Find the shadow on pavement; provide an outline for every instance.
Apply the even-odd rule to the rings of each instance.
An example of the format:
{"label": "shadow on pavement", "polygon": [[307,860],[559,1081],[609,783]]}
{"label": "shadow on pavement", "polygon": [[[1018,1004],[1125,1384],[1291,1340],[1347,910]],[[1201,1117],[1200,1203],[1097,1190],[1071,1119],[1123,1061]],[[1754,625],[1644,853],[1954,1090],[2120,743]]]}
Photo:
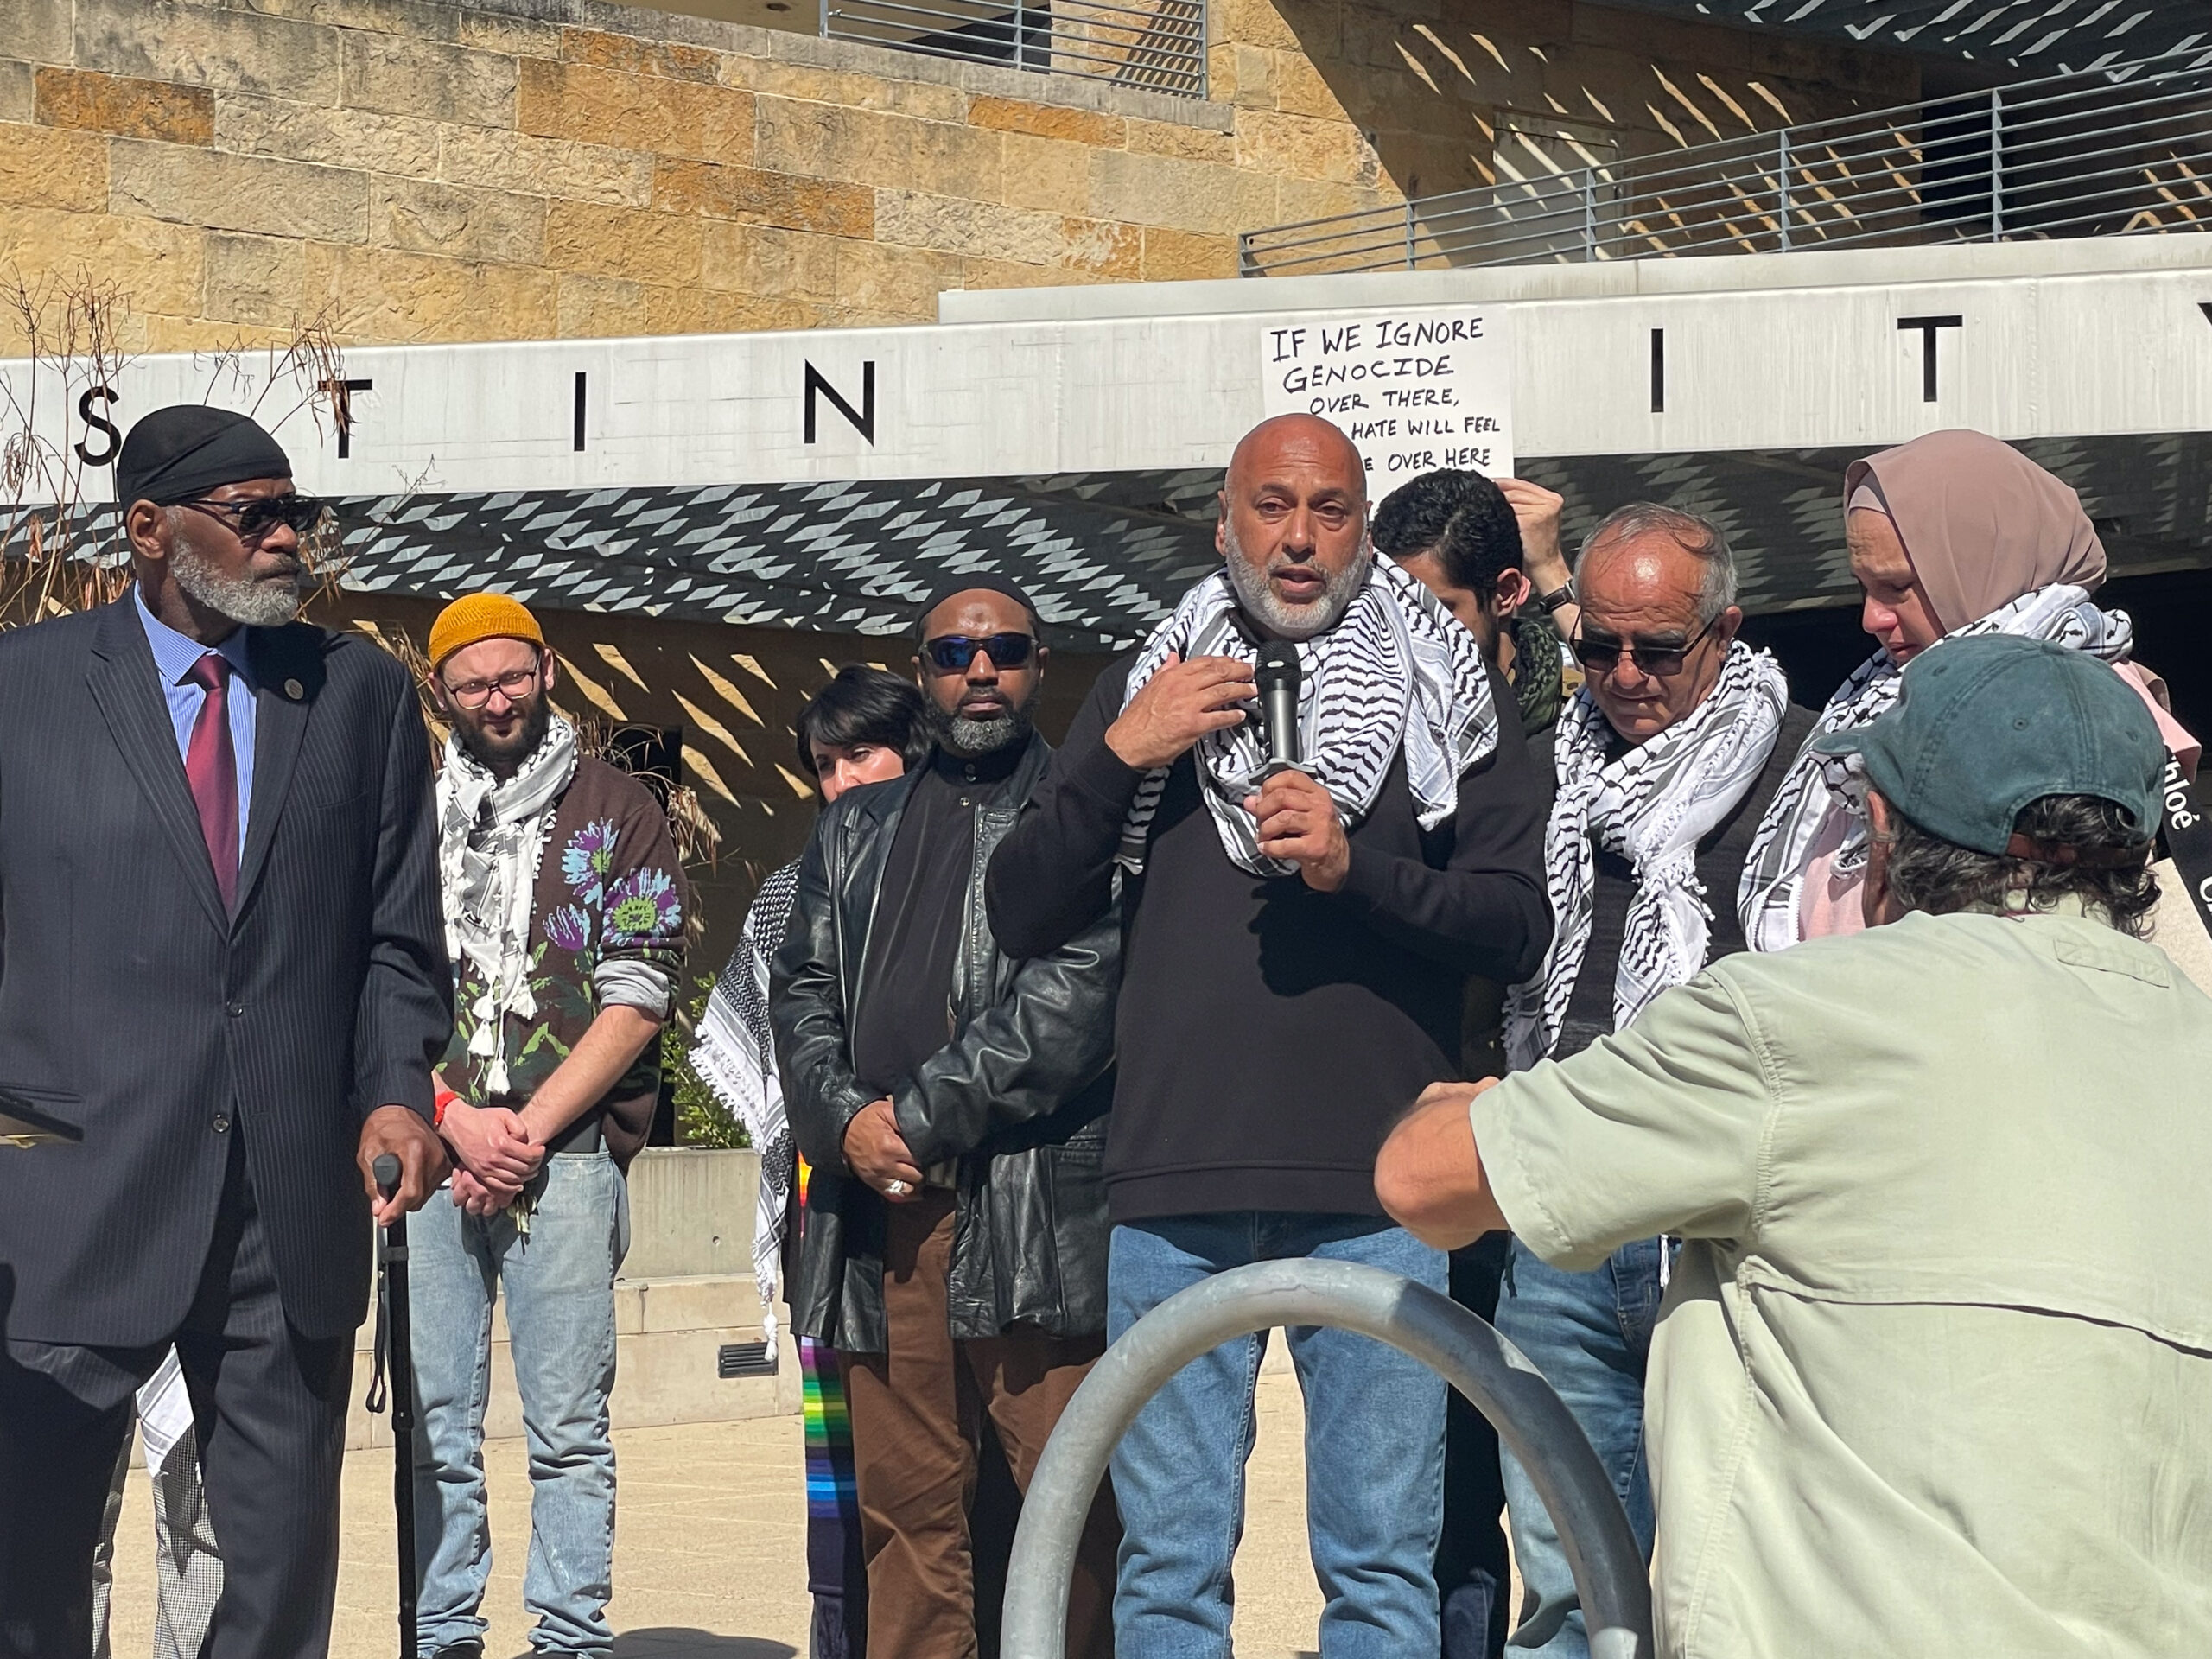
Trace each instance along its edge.
{"label": "shadow on pavement", "polygon": [[796,1659],[796,1650],[789,1643],[764,1638],[724,1636],[694,1629],[670,1627],[634,1630],[617,1635],[613,1647],[614,1659]]}

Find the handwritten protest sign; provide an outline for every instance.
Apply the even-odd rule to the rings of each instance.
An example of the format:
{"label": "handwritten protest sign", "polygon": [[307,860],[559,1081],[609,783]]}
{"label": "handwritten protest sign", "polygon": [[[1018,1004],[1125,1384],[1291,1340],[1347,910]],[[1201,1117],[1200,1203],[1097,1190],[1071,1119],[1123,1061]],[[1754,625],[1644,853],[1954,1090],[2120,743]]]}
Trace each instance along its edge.
{"label": "handwritten protest sign", "polygon": [[1328,419],[1347,432],[1366,462],[1370,499],[1377,500],[1419,473],[1446,467],[1504,477],[1512,472],[1511,365],[1505,313],[1494,307],[1464,306],[1402,311],[1325,312],[1266,319],[1261,331],[1265,413],[1309,412]]}

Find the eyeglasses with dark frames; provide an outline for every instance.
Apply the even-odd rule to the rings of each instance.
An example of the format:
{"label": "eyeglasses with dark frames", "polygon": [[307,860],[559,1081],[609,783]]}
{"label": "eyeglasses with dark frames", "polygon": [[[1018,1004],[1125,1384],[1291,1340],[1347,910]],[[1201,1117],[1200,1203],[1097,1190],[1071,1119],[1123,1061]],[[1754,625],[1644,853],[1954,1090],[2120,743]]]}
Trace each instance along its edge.
{"label": "eyeglasses with dark frames", "polygon": [[962,635],[940,636],[925,641],[923,650],[925,658],[938,674],[951,674],[966,671],[979,652],[988,654],[995,667],[1001,670],[1019,668],[1028,663],[1036,642],[1032,635],[1020,632],[1001,632],[982,638]]}
{"label": "eyeglasses with dark frames", "polygon": [[1688,652],[1712,631],[1720,618],[1716,615],[1680,645],[1657,646],[1626,644],[1619,640],[1587,639],[1579,624],[1569,647],[1579,663],[1589,672],[1601,677],[1614,672],[1623,655],[1628,655],[1639,673],[1650,677],[1667,677],[1681,672]]}
{"label": "eyeglasses with dark frames", "polygon": [[486,707],[494,689],[512,702],[520,702],[540,677],[541,665],[534,664],[527,668],[511,671],[493,678],[474,679],[445,688],[448,696],[461,708],[472,711]]}
{"label": "eyeglasses with dark frames", "polygon": [[322,499],[296,493],[229,501],[197,499],[174,503],[219,519],[245,543],[258,543],[280,524],[289,525],[297,534],[306,536],[318,525],[330,508]]}

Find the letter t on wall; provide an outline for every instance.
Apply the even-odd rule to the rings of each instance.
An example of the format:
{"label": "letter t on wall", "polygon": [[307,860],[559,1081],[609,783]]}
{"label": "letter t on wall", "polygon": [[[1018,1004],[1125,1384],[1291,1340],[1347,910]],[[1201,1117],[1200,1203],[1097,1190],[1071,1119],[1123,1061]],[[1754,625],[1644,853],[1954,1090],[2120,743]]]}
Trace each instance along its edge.
{"label": "letter t on wall", "polygon": [[1933,403],[1938,400],[1938,365],[1937,339],[1940,329],[1962,327],[1962,316],[1956,315],[1899,318],[1897,327],[1900,332],[1922,331],[1923,337],[1923,402]]}

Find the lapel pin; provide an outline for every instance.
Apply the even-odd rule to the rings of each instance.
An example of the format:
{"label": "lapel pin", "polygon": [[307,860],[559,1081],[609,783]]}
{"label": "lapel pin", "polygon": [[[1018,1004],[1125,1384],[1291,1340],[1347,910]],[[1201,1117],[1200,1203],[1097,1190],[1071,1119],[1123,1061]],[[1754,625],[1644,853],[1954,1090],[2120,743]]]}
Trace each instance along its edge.
{"label": "lapel pin", "polygon": [[287,698],[296,702],[304,696],[304,689],[301,682],[296,678],[288,678],[283,683],[283,690]]}

